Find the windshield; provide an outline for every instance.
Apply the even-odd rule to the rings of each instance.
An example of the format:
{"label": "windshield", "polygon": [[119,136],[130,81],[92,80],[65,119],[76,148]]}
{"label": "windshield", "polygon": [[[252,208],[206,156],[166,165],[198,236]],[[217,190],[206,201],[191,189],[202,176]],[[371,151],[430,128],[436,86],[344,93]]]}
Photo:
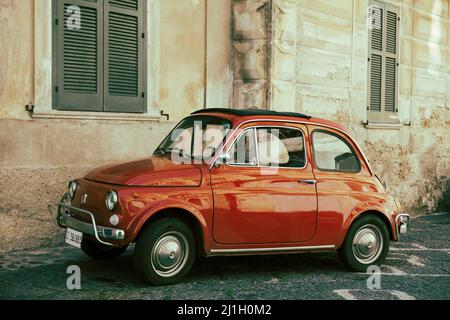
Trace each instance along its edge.
{"label": "windshield", "polygon": [[155,154],[163,155],[170,154],[174,162],[185,163],[194,160],[198,162],[202,162],[211,158],[224,141],[228,132],[231,128],[231,124],[228,120],[221,118],[209,116],[196,116],[189,117],[180,122],[175,128],[160,145],[155,152]]}

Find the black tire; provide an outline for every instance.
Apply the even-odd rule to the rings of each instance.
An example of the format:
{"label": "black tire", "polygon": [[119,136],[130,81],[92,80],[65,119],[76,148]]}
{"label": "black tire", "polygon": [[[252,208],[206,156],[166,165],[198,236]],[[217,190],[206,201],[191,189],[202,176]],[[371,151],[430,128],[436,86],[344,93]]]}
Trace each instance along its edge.
{"label": "black tire", "polygon": [[127,248],[127,246],[121,248],[105,246],[87,238],[82,239],[81,247],[82,251],[88,256],[96,260],[111,260],[119,257]]}
{"label": "black tire", "polygon": [[194,235],[190,227],[180,220],[173,218],[162,218],[154,222],[147,226],[138,239],[135,247],[134,262],[137,272],[153,285],[160,286],[174,284],[182,280],[189,272],[196,258],[196,243]]}
{"label": "black tire", "polygon": [[[390,235],[385,223],[378,217],[372,214],[363,216],[354,221],[348,232],[345,240],[339,251],[340,258],[347,267],[354,271],[361,272],[366,272],[368,267],[372,265],[380,266],[384,262],[389,250],[390,240]],[[382,245],[377,248],[377,240]]]}

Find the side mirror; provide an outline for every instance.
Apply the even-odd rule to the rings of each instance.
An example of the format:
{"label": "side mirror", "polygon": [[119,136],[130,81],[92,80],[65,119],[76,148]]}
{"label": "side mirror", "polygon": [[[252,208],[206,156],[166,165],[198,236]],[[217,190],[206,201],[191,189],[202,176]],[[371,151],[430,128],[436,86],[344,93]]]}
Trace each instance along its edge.
{"label": "side mirror", "polygon": [[228,154],[228,153],[224,153],[217,157],[217,158],[214,164],[214,167],[219,167],[233,159],[232,158],[231,155]]}

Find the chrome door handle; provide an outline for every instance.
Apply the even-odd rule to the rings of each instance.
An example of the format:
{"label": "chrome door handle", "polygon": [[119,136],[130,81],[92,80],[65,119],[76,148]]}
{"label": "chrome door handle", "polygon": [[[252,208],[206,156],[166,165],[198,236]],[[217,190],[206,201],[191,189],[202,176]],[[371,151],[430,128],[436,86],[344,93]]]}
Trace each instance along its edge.
{"label": "chrome door handle", "polygon": [[315,180],[298,180],[299,183],[304,184],[314,185],[318,182]]}

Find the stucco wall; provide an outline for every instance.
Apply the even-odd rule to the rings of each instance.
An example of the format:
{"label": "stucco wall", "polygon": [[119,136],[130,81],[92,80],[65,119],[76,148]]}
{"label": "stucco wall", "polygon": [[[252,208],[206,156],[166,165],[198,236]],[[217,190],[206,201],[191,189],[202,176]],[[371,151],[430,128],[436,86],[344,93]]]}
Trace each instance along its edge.
{"label": "stucco wall", "polygon": [[[38,2],[48,0],[0,0],[0,232],[3,236],[0,245],[0,251],[15,249],[53,241],[55,233],[60,232],[53,222],[56,204],[66,188],[68,180],[84,175],[89,169],[105,163],[130,160],[148,156],[176,123],[183,117],[193,111],[205,107],[205,89],[208,82],[209,104],[224,107],[229,107],[229,93],[231,86],[229,59],[229,32],[230,2],[226,0],[218,2],[213,0],[208,7],[205,0],[150,0],[158,5],[160,12],[153,13],[159,20],[160,35],[157,48],[151,52],[158,51],[158,73],[150,75],[149,81],[155,81],[159,86],[159,99],[157,108],[170,115],[170,122],[165,118],[149,120],[144,119],[130,120],[126,118],[104,119],[100,115],[85,119],[59,117],[52,114],[50,118],[31,117],[25,110],[25,105],[35,102],[37,92],[45,94],[45,83],[36,79],[35,64],[39,64],[45,77],[52,71],[41,68],[43,61],[34,61],[38,47],[48,54],[52,43],[41,43],[48,40],[46,32],[35,32],[34,25],[40,28],[39,22],[50,17],[35,16],[35,12],[46,12],[46,7]],[[206,10],[217,17],[212,23],[210,34],[206,34]],[[51,109],[50,105],[38,105],[35,110]],[[210,83],[221,74],[223,78],[214,85]],[[228,52],[217,58],[217,50]],[[207,59],[214,59],[207,71]],[[44,97],[41,101],[51,101],[51,97]]]}
{"label": "stucco wall", "polygon": [[34,69],[33,52],[34,43],[33,36],[33,23],[23,23],[33,18],[32,8],[32,1],[28,0],[21,1],[5,0],[0,0],[0,35],[1,39],[0,44],[0,119],[7,118],[19,118],[26,119],[28,115],[24,111],[24,103],[26,104],[34,100],[33,93]]}
{"label": "stucco wall", "polygon": [[298,111],[335,120],[349,127],[368,155],[375,170],[392,193],[400,198],[409,210],[422,213],[434,210],[448,188],[450,172],[449,146],[450,108],[450,52],[450,0],[409,0],[388,1],[401,6],[400,121],[412,124],[394,129],[367,129],[360,122],[366,120],[367,80],[367,33],[366,20],[367,0],[160,0],[150,0],[159,5],[159,39],[156,47],[158,71],[152,75],[159,96],[154,107],[171,115],[169,122],[165,118],[149,120],[101,119],[32,118],[25,110],[26,104],[35,102],[44,85],[36,74],[37,67],[44,65],[40,70],[46,72],[44,61],[36,61],[36,51],[52,48],[44,33],[35,32],[43,16],[36,17],[35,13],[46,11],[36,5],[40,0],[0,0],[0,232],[6,240],[0,243],[0,251],[48,242],[57,231],[52,221],[56,202],[65,189],[67,181],[100,164],[143,157],[147,156],[175,123],[191,111],[204,107],[268,107],[273,109]]}
{"label": "stucco wall", "polygon": [[410,127],[404,125],[394,130],[385,128],[377,129],[367,129],[360,123],[366,120],[367,93],[368,39],[367,16],[368,0],[326,1],[309,1],[297,0],[297,46],[295,54],[296,78],[296,100],[294,105],[296,110],[342,122],[349,127],[366,152],[374,169],[386,186],[388,191],[400,198],[404,206],[410,211],[423,213],[432,211],[443,196],[443,192],[448,189],[450,173],[450,64],[450,34],[449,11],[450,1],[388,1],[400,7],[401,13],[400,40],[399,117],[402,124],[411,123]]}
{"label": "stucco wall", "polygon": [[161,76],[160,103],[163,110],[170,109],[171,116],[175,118],[181,118],[195,109],[203,108],[204,104],[205,67],[205,1],[184,1],[171,0],[167,1],[161,1],[161,29],[163,33],[161,39]]}
{"label": "stucco wall", "polygon": [[[413,213],[423,213],[435,210],[445,197],[443,193],[449,188],[450,165],[450,130],[450,24],[449,20],[450,0],[424,0],[386,1],[400,7],[401,24],[400,29],[399,120],[403,124],[397,127],[367,128],[361,123],[367,121],[368,37],[367,15],[369,0],[346,0],[336,1],[314,0],[235,0],[234,5],[234,37],[269,39],[270,50],[247,50],[242,55],[239,51],[235,56],[239,74],[250,75],[268,74],[268,85],[247,92],[246,107],[269,105],[272,109],[302,112],[336,121],[348,127],[366,152],[374,169],[386,186],[387,190],[401,199],[404,206]],[[271,7],[271,17],[265,17],[264,7]],[[240,105],[242,100],[235,95],[235,104]],[[260,96],[267,96],[267,101],[260,103]],[[257,62],[270,60],[268,65]]]}

